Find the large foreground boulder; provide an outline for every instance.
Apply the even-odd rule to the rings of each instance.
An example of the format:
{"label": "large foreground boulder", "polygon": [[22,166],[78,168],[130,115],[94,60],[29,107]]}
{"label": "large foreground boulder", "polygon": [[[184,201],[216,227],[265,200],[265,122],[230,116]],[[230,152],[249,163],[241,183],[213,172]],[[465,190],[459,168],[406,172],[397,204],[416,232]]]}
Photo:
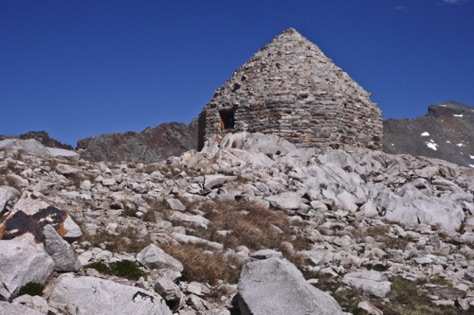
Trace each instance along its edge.
{"label": "large foreground boulder", "polygon": [[271,258],[269,259],[256,261],[248,263],[244,266],[241,275],[238,286],[238,304],[242,315],[286,315],[290,314],[295,315],[343,315],[342,310],[338,303],[329,295],[318,289],[306,282],[301,272],[292,264],[286,260],[277,258]]}
{"label": "large foreground boulder", "polygon": [[44,315],[44,313],[20,304],[12,304],[5,302],[0,302],[0,315]]}
{"label": "large foreground boulder", "polygon": [[0,240],[0,300],[9,300],[16,295],[21,287],[30,282],[44,283],[53,271],[54,262],[43,250],[27,242],[12,240],[8,241]]}
{"label": "large foreground boulder", "polygon": [[53,305],[69,305],[77,309],[79,314],[100,314],[104,315],[127,314],[140,314],[171,315],[171,312],[163,299],[158,294],[135,287],[129,286],[98,278],[86,276],[84,277],[76,277],[71,274],[63,274],[59,278],[51,293],[49,300]]}

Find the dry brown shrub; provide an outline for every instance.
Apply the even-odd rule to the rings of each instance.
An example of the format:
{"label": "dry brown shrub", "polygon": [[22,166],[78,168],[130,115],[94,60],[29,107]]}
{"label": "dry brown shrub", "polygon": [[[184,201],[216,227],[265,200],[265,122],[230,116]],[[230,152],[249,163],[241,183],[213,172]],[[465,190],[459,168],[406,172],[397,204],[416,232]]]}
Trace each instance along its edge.
{"label": "dry brown shrub", "polygon": [[[140,168],[136,168],[136,170],[134,170],[138,173],[145,173],[150,174],[154,172],[159,170],[160,169],[159,165],[155,164],[147,164]],[[136,165],[134,166],[136,167]]]}
{"label": "dry brown shrub", "polygon": [[[298,249],[307,248],[309,243],[294,232],[295,226],[293,226],[286,214],[273,210],[265,208],[253,202],[239,201],[227,202],[208,203],[201,205],[201,210],[205,211],[205,217],[212,222],[208,229],[195,229],[197,235],[206,239],[223,243],[226,248],[235,248],[241,245],[247,246],[251,250],[257,250],[266,248],[280,250],[282,242],[290,242]],[[231,231],[224,236],[220,236],[216,231]]]}
{"label": "dry brown shrub", "polygon": [[139,233],[137,229],[132,227],[128,227],[127,229],[123,230],[117,235],[110,234],[106,231],[98,231],[96,235],[84,235],[82,240],[86,240],[92,243],[93,246],[100,247],[103,243],[106,249],[110,251],[119,253],[120,252],[135,253],[139,252],[151,243],[151,239],[149,234],[143,238],[139,237]]}
{"label": "dry brown shrub", "polygon": [[187,281],[207,282],[212,285],[216,284],[219,279],[224,280],[230,283],[236,283],[239,277],[241,266],[234,257],[225,258],[223,254],[209,251],[206,252],[204,248],[187,244],[183,244],[179,246],[161,246],[163,250],[181,262],[184,268],[182,275],[182,280]]}
{"label": "dry brown shrub", "polygon": [[410,240],[400,237],[395,237],[388,234],[390,231],[390,225],[380,225],[378,226],[372,226],[367,228],[361,229],[355,229],[352,233],[353,236],[361,242],[367,236],[373,237],[375,241],[381,244],[381,249],[405,249]]}
{"label": "dry brown shrub", "polygon": [[152,210],[148,210],[142,217],[142,220],[145,222],[156,222],[155,210],[151,209]]}
{"label": "dry brown shrub", "polygon": [[[252,251],[266,248],[280,250],[288,260],[300,265],[304,263],[302,259],[293,248],[301,249],[311,245],[303,238],[298,236],[293,225],[286,214],[262,207],[255,203],[241,201],[239,202],[223,202],[199,204],[190,203],[186,204],[187,209],[197,209],[203,211],[205,217],[212,222],[207,229],[194,227],[181,222],[180,224],[188,227],[188,232],[202,238],[221,243],[227,248],[235,249],[242,244]],[[162,247],[165,251],[183,263],[184,267],[183,276],[185,280],[194,281],[202,281],[214,284],[220,279],[233,283],[238,281],[241,266],[234,257],[225,257],[220,253],[206,251],[202,247],[190,245],[182,245],[180,246],[168,246]],[[218,231],[229,231],[226,235],[219,234]]]}

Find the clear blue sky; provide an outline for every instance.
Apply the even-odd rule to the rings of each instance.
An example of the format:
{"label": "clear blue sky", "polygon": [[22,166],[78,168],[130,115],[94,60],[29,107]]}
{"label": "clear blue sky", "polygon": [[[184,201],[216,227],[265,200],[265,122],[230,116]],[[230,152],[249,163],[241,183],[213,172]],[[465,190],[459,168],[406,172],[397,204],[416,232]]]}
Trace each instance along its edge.
{"label": "clear blue sky", "polygon": [[78,139],[110,132],[138,131],[166,122],[175,121],[189,123],[212,97],[214,92],[247,60],[260,48],[287,28],[293,27],[321,48],[323,52],[367,90],[373,93],[372,100],[380,105],[385,118],[401,117],[412,118],[425,114],[428,105],[448,100],[454,100],[474,106],[474,0],[185,0],[0,0],[0,134],[17,135],[32,130],[45,130],[60,141],[74,145]]}

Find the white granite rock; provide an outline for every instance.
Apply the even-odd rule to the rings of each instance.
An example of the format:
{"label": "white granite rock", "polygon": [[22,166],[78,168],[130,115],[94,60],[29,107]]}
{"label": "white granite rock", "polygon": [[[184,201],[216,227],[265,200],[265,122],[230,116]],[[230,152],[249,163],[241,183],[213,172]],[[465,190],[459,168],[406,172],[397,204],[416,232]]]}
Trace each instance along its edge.
{"label": "white granite rock", "polygon": [[16,295],[21,287],[30,282],[45,283],[46,279],[50,276],[53,271],[54,262],[42,249],[27,242],[15,240],[0,240],[0,260],[1,264],[0,273],[0,299],[8,300]]}
{"label": "white granite rock", "polygon": [[45,251],[50,255],[54,262],[54,269],[59,272],[76,271],[80,270],[81,264],[79,260],[78,260],[69,243],[64,240],[51,225],[46,225],[43,230]]}
{"label": "white granite rock", "polygon": [[307,283],[298,269],[288,261],[276,258],[272,258],[264,260],[258,260],[254,262],[247,263],[242,270],[238,286],[239,296],[239,307],[242,315],[262,315],[271,314],[275,315],[302,314],[327,315],[342,315],[343,313],[337,302],[329,295]]}
{"label": "white granite rock", "polygon": [[153,244],[151,244],[145,248],[137,254],[137,260],[146,267],[150,269],[154,269],[159,270],[163,272],[173,280],[181,276],[181,272],[183,271],[183,264],[171,256],[167,254],[160,248]]}
{"label": "white granite rock", "polygon": [[17,305],[23,305],[40,312],[40,313],[44,314],[48,314],[49,308],[47,302],[43,297],[39,296],[31,296],[26,294],[20,296],[16,298],[12,301],[12,304]]}
{"label": "white granite rock", "polygon": [[269,201],[272,206],[281,209],[285,209],[294,210],[299,209],[301,202],[301,197],[299,193],[295,192],[283,192],[283,193],[265,198],[268,202]]}
{"label": "white granite rock", "polygon": [[126,314],[144,314],[171,315],[171,312],[163,299],[157,293],[148,291],[139,288],[121,284],[108,280],[87,276],[77,277],[71,274],[63,274],[57,280],[48,299],[53,303],[73,305],[77,308],[79,314],[101,314],[105,315]]}
{"label": "white granite rock", "polygon": [[389,282],[387,277],[383,276],[380,272],[372,270],[359,270],[361,271],[352,272],[345,274],[342,281],[347,284],[351,285],[375,296],[382,298],[384,298],[390,290],[391,283]]}
{"label": "white granite rock", "polygon": [[42,315],[46,314],[39,311],[24,305],[16,304],[12,304],[5,302],[0,301],[0,315]]}
{"label": "white granite rock", "polygon": [[13,187],[7,186],[0,186],[0,214],[4,210],[8,202],[12,202],[19,198],[21,195],[20,191]]}

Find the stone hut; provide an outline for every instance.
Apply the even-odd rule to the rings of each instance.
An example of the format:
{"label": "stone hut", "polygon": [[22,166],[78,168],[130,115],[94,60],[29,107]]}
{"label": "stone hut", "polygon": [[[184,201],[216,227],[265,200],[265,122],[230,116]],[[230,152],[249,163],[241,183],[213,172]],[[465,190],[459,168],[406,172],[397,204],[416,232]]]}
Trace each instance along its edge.
{"label": "stone hut", "polygon": [[304,37],[294,29],[287,29],[259,51],[237,70],[227,82],[215,92],[214,96],[199,115],[198,148],[202,148],[206,140],[221,137],[228,133],[244,131],[275,134],[286,139],[299,147],[326,147],[346,149],[361,147],[373,149],[382,149],[383,122],[381,112],[377,105],[370,100],[370,94],[354,81],[321,52],[319,48]]}

